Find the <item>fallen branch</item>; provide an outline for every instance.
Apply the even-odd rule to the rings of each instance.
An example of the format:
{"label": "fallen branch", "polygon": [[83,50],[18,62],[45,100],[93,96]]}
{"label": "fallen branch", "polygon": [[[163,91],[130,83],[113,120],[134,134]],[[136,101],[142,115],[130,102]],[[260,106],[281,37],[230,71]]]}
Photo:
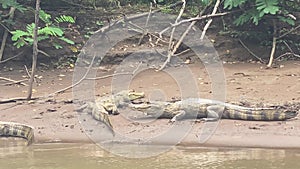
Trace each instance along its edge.
{"label": "fallen branch", "polygon": [[18,83],[22,85],[27,86],[27,84],[20,82],[23,81],[27,80],[28,79],[23,80],[25,79],[21,80],[18,81],[7,78],[3,77],[0,77],[0,80],[5,80],[13,83],[10,84],[14,84]]}
{"label": "fallen branch", "polygon": [[175,56],[179,56],[190,51],[191,51],[191,49],[187,49],[179,53],[173,55]]}
{"label": "fallen branch", "polygon": [[237,11],[226,12],[214,14],[213,15],[211,14],[207,15],[199,16],[193,18],[182,20],[181,21],[177,23],[171,24],[171,26],[166,28],[162,31],[159,34],[161,35],[168,30],[174,27],[178,26],[182,24],[191,22],[195,21],[204,20],[202,19],[207,19],[215,17],[223,16],[226,15],[240,11],[241,10],[235,10]]}
{"label": "fallen branch", "polygon": [[274,59],[276,61],[283,57],[287,55],[292,55],[296,57],[300,58],[300,55],[294,53],[288,52],[286,53],[285,53],[281,55]]}
{"label": "fallen branch", "polygon": [[280,39],[294,31],[298,29],[299,27],[300,29],[300,25],[298,25],[298,26],[283,34],[276,38],[279,39]]}
{"label": "fallen branch", "polygon": [[132,72],[124,72],[111,74],[109,75],[105,75],[100,77],[90,78],[84,78],[87,80],[96,80],[103,79],[115,76],[122,75],[134,75],[139,68],[142,63],[140,62],[136,69]]}
{"label": "fallen branch", "polygon": [[[26,65],[24,65],[26,73],[27,73],[27,75],[29,78],[30,80],[31,76],[30,73]],[[34,78],[34,82],[37,83],[37,81],[35,77]]]}
{"label": "fallen branch", "polygon": [[290,51],[291,53],[295,53],[294,52],[290,46],[288,45],[286,41],[283,41],[283,42]]}
{"label": "fallen branch", "polygon": [[286,41],[283,41],[283,42],[287,47],[290,51],[290,52],[285,53],[281,55],[274,59],[275,60],[277,60],[284,56],[288,55],[292,55],[296,57],[300,58],[300,55],[295,53],[294,52],[290,46],[288,45]]}
{"label": "fallen branch", "polygon": [[94,62],[94,60],[96,56],[95,54],[92,59],[91,63],[88,68],[86,72],[82,78],[78,81],[76,83],[64,88],[57,91],[51,94],[49,94],[49,96],[53,96],[57,94],[61,93],[78,85],[79,84],[85,79],[86,79],[86,77],[88,74]]}
{"label": "fallen branch", "polygon": [[[201,35],[200,40],[203,40],[205,36],[207,30],[212,22],[212,18],[210,18],[206,24],[203,29],[203,31]],[[211,15],[215,15],[220,4],[220,0],[217,0],[215,4],[214,8],[211,14]]]}
{"label": "fallen branch", "polygon": [[31,76],[28,69],[26,65],[24,65],[25,69],[26,72],[28,77],[30,78]]}
{"label": "fallen branch", "polygon": [[107,75],[102,76],[100,77],[90,78],[86,78],[86,80],[96,80],[103,79],[115,76],[120,75],[131,75],[133,74],[129,72],[125,72],[123,73],[118,73]]}
{"label": "fallen branch", "polygon": [[[176,44],[177,45],[173,46],[173,38],[175,30],[175,27],[173,27],[171,33],[169,41],[168,51],[167,58],[165,62],[163,64],[158,70],[160,71],[165,68],[165,67],[171,60],[171,58],[177,50],[180,45],[182,42],[187,33],[190,29],[189,27],[183,34],[179,40]],[[182,6],[178,15],[175,21],[175,24],[178,23],[185,9],[186,5],[186,1],[184,0],[182,0]]]}
{"label": "fallen branch", "polygon": [[[118,20],[107,26],[103,27],[94,33],[94,34],[99,33],[99,32],[104,33],[108,31],[110,27],[117,25],[123,25],[125,20],[125,22],[126,22],[136,19],[149,15],[149,13],[140,13],[142,14],[133,15],[129,17],[124,17],[126,18],[122,20]],[[182,2],[177,2],[175,3],[170,5],[165,8],[172,8],[182,4]],[[161,12],[164,8],[160,9],[154,10],[150,13],[153,14],[159,12]]]}
{"label": "fallen branch", "polygon": [[276,21],[274,19],[273,22],[273,32],[274,30],[273,34],[272,47],[270,55],[269,62],[267,66],[269,69],[272,65],[276,49],[277,39],[276,35],[277,31]]}
{"label": "fallen branch", "polygon": [[26,86],[29,86],[26,84],[21,82],[28,81],[28,79],[23,79],[21,80],[20,80],[14,82],[2,84],[6,86],[9,85],[18,84]]}
{"label": "fallen branch", "polygon": [[[171,55],[169,52],[166,60],[160,68],[159,70],[165,69],[163,68],[170,62],[171,56],[174,56],[174,52],[175,53],[182,42],[184,38],[188,33],[192,27],[193,26],[194,26],[197,21],[214,17],[223,16],[228,14],[233,13],[240,11],[240,10],[233,11],[229,12],[219,13],[216,14],[217,8],[218,7],[220,2],[218,0],[217,2],[214,9],[213,13],[216,13],[214,14],[200,16],[203,14],[201,13],[196,17],[179,21],[180,22],[176,22],[170,26],[166,28],[162,31],[159,34],[160,37],[162,37],[162,34],[168,30],[172,28],[173,29],[177,26],[178,26],[185,23],[191,22],[189,26],[180,38],[176,45],[173,49]],[[205,33],[201,35],[202,39],[204,37]],[[205,29],[209,28],[207,27],[208,28],[203,28]],[[172,37],[172,32],[171,35]]]}
{"label": "fallen branch", "polygon": [[38,53],[40,53],[48,57],[52,57],[50,55],[43,51],[39,49],[38,48]]}
{"label": "fallen branch", "polygon": [[6,59],[2,61],[0,61],[0,65],[2,63],[4,63],[17,57],[21,55],[22,53],[23,55],[23,51],[21,52],[16,55]]}
{"label": "fallen branch", "polygon": [[261,62],[264,63],[266,62],[264,61],[249,49],[241,40],[242,39],[238,39],[242,46],[253,56]]}
{"label": "fallen branch", "polygon": [[[25,97],[16,97],[16,98],[2,99],[0,100],[0,104],[10,103],[20,101],[27,101],[29,100]],[[42,97],[33,97],[35,98],[31,98],[31,100],[36,100]]]}
{"label": "fallen branch", "polygon": [[[141,27],[133,23],[129,22],[128,21],[128,25],[130,25],[136,27],[136,29],[132,28],[129,30],[137,32],[137,33],[144,34],[142,33],[146,31]],[[153,33],[149,32],[146,33],[148,34],[156,38],[157,38],[157,40],[155,44],[157,45],[158,43],[158,41],[160,41],[167,44],[169,43]],[[142,31],[137,30],[139,29]]]}
{"label": "fallen branch", "polygon": [[[146,24],[145,22],[145,27],[149,26],[148,25],[152,10],[153,7],[152,2],[150,2],[150,6],[149,13],[147,17]],[[142,42],[142,41],[147,33],[148,33],[148,30],[144,30],[143,28],[143,32],[142,35],[139,40],[138,45],[140,46]]]}

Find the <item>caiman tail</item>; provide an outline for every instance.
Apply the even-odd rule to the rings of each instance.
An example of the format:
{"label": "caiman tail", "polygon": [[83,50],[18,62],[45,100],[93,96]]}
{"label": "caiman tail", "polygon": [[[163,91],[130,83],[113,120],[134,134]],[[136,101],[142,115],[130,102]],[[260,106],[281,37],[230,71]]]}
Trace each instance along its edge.
{"label": "caiman tail", "polygon": [[281,109],[268,109],[254,110],[250,110],[252,109],[247,110],[231,109],[225,108],[224,112],[222,116],[224,118],[230,119],[245,120],[264,121],[282,121],[290,119],[296,117],[298,113],[296,111]]}
{"label": "caiman tail", "polygon": [[34,131],[33,127],[32,127],[22,124],[10,122],[0,122],[0,136],[11,137],[19,137],[23,138],[27,140],[27,145],[33,144],[32,143],[34,139]]}

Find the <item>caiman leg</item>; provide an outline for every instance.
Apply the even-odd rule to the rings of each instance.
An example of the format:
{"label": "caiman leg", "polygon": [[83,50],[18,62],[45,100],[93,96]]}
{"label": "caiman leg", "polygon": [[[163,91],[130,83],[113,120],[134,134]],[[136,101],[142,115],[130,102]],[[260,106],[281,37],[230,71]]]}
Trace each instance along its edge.
{"label": "caiman leg", "polygon": [[206,122],[211,121],[216,121],[220,119],[221,119],[222,113],[224,112],[225,106],[219,105],[210,105],[212,106],[208,106],[206,112],[207,110],[207,116],[206,118],[202,118],[201,120]]}
{"label": "caiman leg", "polygon": [[115,134],[113,128],[113,127],[109,118],[109,116],[107,112],[103,106],[93,106],[92,113],[92,117],[97,120],[103,122],[109,129],[112,133],[114,136]]}
{"label": "caiman leg", "polygon": [[180,110],[175,113],[176,115],[169,121],[172,123],[173,123],[180,120],[184,119],[185,115],[186,117],[186,112],[184,110]]}

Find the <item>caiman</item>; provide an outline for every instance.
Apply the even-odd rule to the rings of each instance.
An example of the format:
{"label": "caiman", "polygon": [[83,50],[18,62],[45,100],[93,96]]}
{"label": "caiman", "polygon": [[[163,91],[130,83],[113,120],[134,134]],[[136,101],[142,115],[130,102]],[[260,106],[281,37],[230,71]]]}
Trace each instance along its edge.
{"label": "caiman", "polygon": [[[108,116],[108,114],[119,114],[118,109],[134,100],[144,97],[144,93],[140,92],[135,92],[131,90],[125,90],[116,94],[111,97],[103,97],[96,100],[96,104],[94,103],[88,103],[81,107],[85,111],[87,111],[91,113],[93,118],[97,120],[101,121],[109,127],[112,131],[113,133],[113,127]],[[33,127],[26,125],[18,123],[8,122],[0,122],[0,136],[5,137],[19,137],[27,139],[27,145],[30,145],[34,140],[34,131]]]}
{"label": "caiman", "polygon": [[165,118],[169,118],[172,123],[178,120],[189,118],[196,119],[200,119],[204,121],[215,121],[221,118],[228,119],[244,120],[261,121],[281,121],[293,118],[297,116],[297,111],[288,110],[281,108],[250,108],[212,100],[195,98],[191,98],[183,100],[174,102],[158,101],[152,101],[147,103],[133,104],[128,105],[132,110],[139,111],[143,112],[146,116],[145,117]]}
{"label": "caiman", "polygon": [[144,97],[146,95],[142,92],[136,92],[132,90],[123,90],[111,96],[107,97],[102,97],[98,98],[95,102],[90,102],[82,106],[77,110],[82,111],[91,114],[94,119],[102,122],[107,126],[108,126],[110,130],[114,133],[113,130],[113,125],[112,125],[108,115],[111,114],[115,115],[119,114],[119,113],[118,109],[124,107],[122,106],[126,106],[133,101]]}
{"label": "caiman", "polygon": [[5,137],[19,137],[23,138],[27,140],[27,145],[30,145],[34,140],[34,131],[33,127],[26,125],[18,123],[8,122],[0,122],[0,136]]}

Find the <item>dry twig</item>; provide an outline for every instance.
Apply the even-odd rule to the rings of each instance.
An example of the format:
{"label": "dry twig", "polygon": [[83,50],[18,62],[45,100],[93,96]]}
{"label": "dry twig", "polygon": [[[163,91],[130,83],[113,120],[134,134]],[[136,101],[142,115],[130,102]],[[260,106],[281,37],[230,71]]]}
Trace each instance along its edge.
{"label": "dry twig", "polygon": [[18,84],[26,86],[29,86],[26,84],[21,82],[28,81],[28,79],[21,79],[23,80],[18,80],[13,82],[2,84],[6,86],[9,85]]}
{"label": "dry twig", "polygon": [[272,47],[270,55],[269,62],[267,66],[269,68],[272,66],[273,60],[275,53],[276,49],[277,39],[276,35],[277,31],[276,21],[274,19],[273,21],[273,32],[274,30],[273,34]]}
{"label": "dry twig", "polygon": [[[147,26],[148,25],[152,10],[153,6],[151,1],[150,3],[150,7],[149,11],[145,25],[146,28]],[[148,30],[144,30],[143,28],[143,32],[142,35],[139,40],[138,45],[140,46],[144,37],[144,36],[148,34]]]}
{"label": "dry twig", "polygon": [[178,26],[182,24],[191,22],[196,21],[202,20],[204,19],[208,19],[210,18],[223,16],[233,13],[240,11],[241,10],[238,10],[229,12],[218,13],[213,15],[209,14],[209,15],[198,16],[193,18],[187,19],[182,20],[177,23],[171,24],[171,26],[166,28],[158,34],[160,34],[160,36],[167,31],[172,28]]}
{"label": "dry twig", "polygon": [[85,74],[84,75],[80,80],[73,84],[69,86],[54,92],[51,94],[49,94],[49,96],[53,96],[53,95],[61,93],[76,86],[81,83],[85,78],[86,80],[86,77],[90,71],[91,68],[94,62],[94,60],[96,56],[97,55],[94,55],[90,64]]}
{"label": "dry twig", "polygon": [[300,58],[300,55],[295,53],[294,52],[290,46],[288,45],[286,41],[283,41],[283,42],[287,47],[290,51],[291,52],[287,52],[281,55],[274,59],[275,60],[281,59],[280,58],[285,56],[288,55],[292,55],[296,57]]}
{"label": "dry twig", "polygon": [[0,65],[2,63],[4,63],[17,57],[21,55],[22,53],[23,55],[23,51],[21,52],[16,55],[6,59],[2,61],[0,61]]}
{"label": "dry twig", "polygon": [[[2,99],[0,100],[0,104],[11,103],[11,102],[24,101],[28,101],[28,99],[24,97],[14,97],[16,98]],[[33,97],[35,98],[31,98],[31,100],[36,100],[42,97]]]}
{"label": "dry twig", "polygon": [[[203,31],[201,35],[200,40],[203,40],[205,36],[207,30],[212,22],[212,18],[210,18],[206,24],[203,29]],[[215,4],[214,8],[211,14],[211,15],[215,15],[220,4],[220,0],[217,0]]]}
{"label": "dry twig", "polygon": [[84,78],[87,80],[96,80],[103,79],[116,76],[121,75],[134,75],[138,70],[142,63],[139,63],[139,64],[136,69],[132,72],[124,72],[116,73],[109,75],[105,75],[100,77],[90,78]]}
{"label": "dry twig", "polygon": [[266,62],[264,61],[249,49],[241,40],[242,39],[238,39],[242,46],[253,56],[261,62],[264,63]]}
{"label": "dry twig", "polygon": [[[163,64],[159,69],[159,71],[165,68],[165,67],[171,60],[171,58],[177,50],[183,40],[183,39],[189,30],[189,29],[186,31],[185,32],[181,37],[179,41],[177,42],[175,46],[173,46],[173,40],[174,34],[176,27],[173,27],[171,33],[169,41],[168,51],[167,58],[165,62]],[[184,0],[182,0],[182,6],[178,15],[175,21],[175,24],[178,23],[185,9],[186,3],[186,1]]]}
{"label": "dry twig", "polygon": [[[28,79],[18,80],[18,81],[3,77],[0,77],[0,80],[5,80],[11,82],[13,82],[9,84],[17,84],[18,83],[22,85],[27,86],[27,84],[21,82],[26,80]],[[6,85],[7,85],[7,84],[6,83]]]}

